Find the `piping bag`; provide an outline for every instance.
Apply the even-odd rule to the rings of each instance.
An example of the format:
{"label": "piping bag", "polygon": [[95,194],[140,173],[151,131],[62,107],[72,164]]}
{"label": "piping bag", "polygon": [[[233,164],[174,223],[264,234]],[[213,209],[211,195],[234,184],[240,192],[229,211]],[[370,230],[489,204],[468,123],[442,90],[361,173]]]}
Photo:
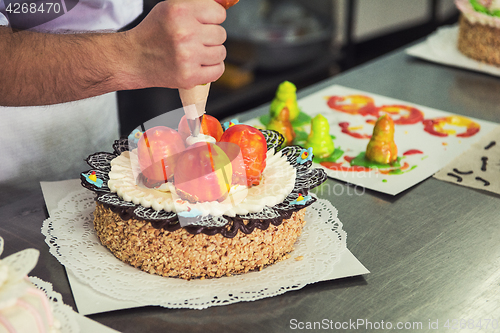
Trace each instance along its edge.
{"label": "piping bag", "polygon": [[[201,124],[205,110],[210,87],[210,83],[199,85],[190,89],[183,89],[179,88],[179,93],[191,134],[191,138],[198,138],[201,130]],[[240,0],[214,0],[227,9],[237,3]],[[195,141],[208,141],[205,139],[200,138],[200,140],[194,140]]]}

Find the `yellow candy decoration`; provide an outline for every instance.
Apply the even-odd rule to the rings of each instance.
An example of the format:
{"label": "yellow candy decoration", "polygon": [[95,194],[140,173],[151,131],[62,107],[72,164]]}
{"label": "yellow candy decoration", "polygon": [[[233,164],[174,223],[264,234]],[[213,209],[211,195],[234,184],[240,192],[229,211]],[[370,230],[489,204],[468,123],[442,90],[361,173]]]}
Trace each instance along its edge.
{"label": "yellow candy decoration", "polygon": [[94,182],[98,181],[97,180],[97,177],[95,172],[96,171],[92,172],[92,174],[88,176],[88,179]]}
{"label": "yellow candy decoration", "polygon": [[280,133],[284,136],[285,140],[284,145],[291,145],[296,135],[292,125],[289,120],[289,112],[287,106],[280,111],[278,116],[272,119],[266,127],[268,130],[272,130],[276,131]]}
{"label": "yellow candy decoration", "polygon": [[375,124],[372,136],[367,146],[365,157],[370,161],[381,164],[389,164],[395,162],[397,159],[397,147],[394,141],[394,123],[391,117],[384,115],[379,118]]}

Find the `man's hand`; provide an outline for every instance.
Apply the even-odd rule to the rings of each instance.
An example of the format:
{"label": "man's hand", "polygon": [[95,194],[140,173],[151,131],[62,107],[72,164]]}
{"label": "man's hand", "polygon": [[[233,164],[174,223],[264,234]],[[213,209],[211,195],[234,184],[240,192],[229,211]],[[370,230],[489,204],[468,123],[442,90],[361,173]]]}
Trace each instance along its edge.
{"label": "man's hand", "polygon": [[131,77],[136,77],[137,82],[129,82],[133,85],[138,84],[144,86],[156,86],[187,89],[197,85],[215,81],[221,76],[224,71],[223,61],[226,56],[226,51],[223,45],[226,39],[226,31],[220,25],[225,19],[226,13],[223,7],[213,0],[168,0],[157,4],[148,15],[138,26],[127,33],[132,49],[130,54],[133,68],[137,70]]}
{"label": "man's hand", "polygon": [[216,80],[223,74],[226,51],[223,44],[226,38],[226,31],[219,25],[225,20],[225,8],[213,0],[167,0],[157,4],[144,20],[136,27],[129,31],[117,33],[48,34],[25,31],[14,33],[8,27],[0,27],[0,76],[0,105],[15,106],[44,105],[72,101],[99,95],[118,90],[137,89],[150,87],[189,88]]}

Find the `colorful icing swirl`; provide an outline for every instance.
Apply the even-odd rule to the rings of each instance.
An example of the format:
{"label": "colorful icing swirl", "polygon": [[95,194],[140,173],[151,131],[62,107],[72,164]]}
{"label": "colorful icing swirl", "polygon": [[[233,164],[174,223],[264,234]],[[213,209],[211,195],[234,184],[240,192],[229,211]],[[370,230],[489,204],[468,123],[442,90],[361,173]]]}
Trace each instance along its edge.
{"label": "colorful icing swirl", "polygon": [[[468,118],[461,116],[456,115],[452,116],[431,119],[427,119],[423,121],[424,126],[424,130],[430,134],[441,137],[446,137],[450,135],[454,135],[458,137],[470,137],[474,135],[480,131],[480,125]],[[462,133],[457,134],[455,129],[446,129],[445,126],[450,125],[460,127],[465,127],[466,131]]]}
{"label": "colorful icing swirl", "polygon": [[348,95],[346,96],[331,96],[328,98],[327,105],[331,108],[335,110],[354,115],[359,114],[364,116],[368,115],[372,115],[377,116],[378,114],[377,110],[375,106],[373,98],[363,95]]}

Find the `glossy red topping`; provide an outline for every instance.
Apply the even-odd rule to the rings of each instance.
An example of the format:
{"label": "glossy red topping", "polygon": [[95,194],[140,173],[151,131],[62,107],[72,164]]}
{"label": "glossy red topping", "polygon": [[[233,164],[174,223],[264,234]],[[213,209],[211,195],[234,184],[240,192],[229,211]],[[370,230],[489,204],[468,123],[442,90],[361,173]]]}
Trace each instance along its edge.
{"label": "glossy red topping", "polygon": [[264,135],[257,129],[251,126],[242,124],[238,124],[231,127],[225,131],[221,138],[220,142],[230,142],[236,144],[240,147],[243,159],[245,165],[246,179],[247,186],[258,185],[261,179],[263,171],[266,165],[267,144]]}
{"label": "glossy red topping", "polygon": [[169,178],[173,176],[176,163],[174,156],[185,149],[184,141],[181,137],[178,132],[170,128],[162,126],[158,126],[147,130],[139,139],[137,148],[138,152],[139,163],[142,173],[147,179],[147,184],[152,184],[160,182],[166,182]]}

